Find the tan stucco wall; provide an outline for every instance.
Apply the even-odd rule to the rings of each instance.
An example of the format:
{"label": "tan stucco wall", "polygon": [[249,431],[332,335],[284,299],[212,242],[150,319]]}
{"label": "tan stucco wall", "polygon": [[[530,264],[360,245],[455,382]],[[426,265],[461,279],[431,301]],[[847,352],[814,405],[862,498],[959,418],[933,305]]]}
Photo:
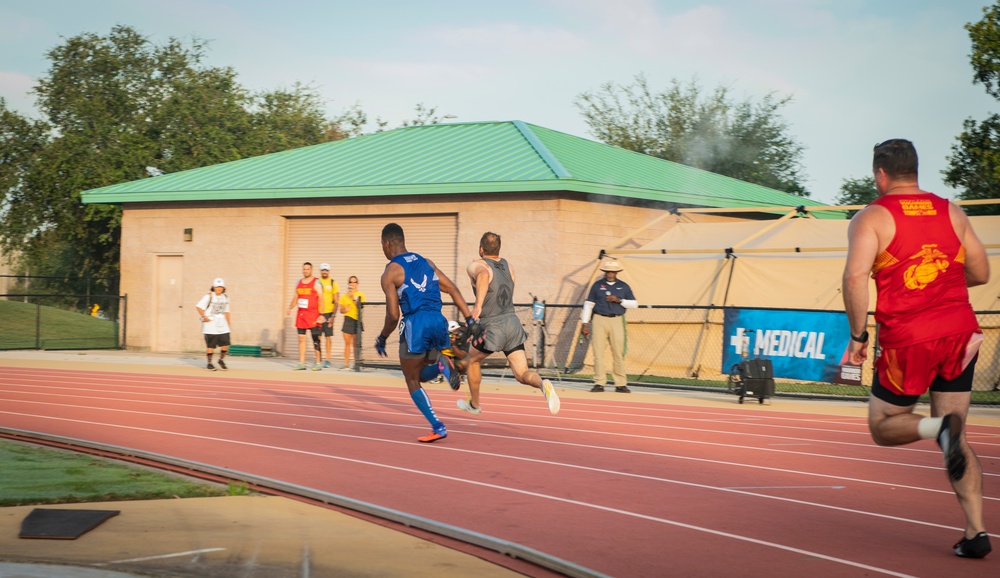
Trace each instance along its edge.
{"label": "tan stucco wall", "polygon": [[[183,351],[201,351],[203,343],[193,306],[208,289],[214,276],[225,277],[228,290],[238,297],[238,317],[234,318],[233,343],[263,345],[281,344],[285,296],[285,217],[400,215],[458,213],[458,283],[468,301],[473,297],[463,266],[478,256],[478,241],[487,229],[501,235],[503,243],[501,254],[511,262],[517,274],[515,302],[531,302],[530,293],[551,303],[578,303],[595,267],[599,250],[662,215],[663,209],[571,198],[555,194],[504,195],[502,200],[481,195],[409,197],[402,200],[381,199],[375,204],[370,199],[324,200],[309,202],[240,204],[236,202],[127,204],[122,209],[121,291],[128,294],[128,347],[143,350],[151,348],[156,312],[154,282],[157,255],[183,255],[183,317],[181,341]],[[673,224],[670,218],[643,232],[629,247],[637,247],[665,232]],[[193,242],[183,241],[183,229],[193,228]],[[641,302],[655,302],[655,296],[637,296]],[[378,245],[378,238],[358,241]],[[369,295],[373,301],[382,299],[381,295]]]}

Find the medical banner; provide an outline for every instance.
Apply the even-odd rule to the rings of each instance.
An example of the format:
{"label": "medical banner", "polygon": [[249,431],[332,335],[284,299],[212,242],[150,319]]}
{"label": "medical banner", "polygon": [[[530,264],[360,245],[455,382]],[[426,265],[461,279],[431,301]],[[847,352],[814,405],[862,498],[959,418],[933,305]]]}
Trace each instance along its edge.
{"label": "medical banner", "polygon": [[749,358],[771,359],[775,376],[818,382],[860,384],[860,366],[846,365],[846,353],[850,337],[848,321],[845,312],[817,311],[791,311],[731,308],[725,310],[722,364],[722,372],[728,374],[733,366],[742,362],[742,349],[747,348]]}

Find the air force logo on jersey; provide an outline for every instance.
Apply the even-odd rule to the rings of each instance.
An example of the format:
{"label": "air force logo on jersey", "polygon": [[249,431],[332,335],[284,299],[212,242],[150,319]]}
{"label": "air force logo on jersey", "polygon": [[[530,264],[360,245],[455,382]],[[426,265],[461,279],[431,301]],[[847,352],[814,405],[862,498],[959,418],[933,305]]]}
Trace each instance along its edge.
{"label": "air force logo on jersey", "polygon": [[410,278],[410,282],[413,287],[420,292],[426,292],[428,279],[424,274],[422,283],[417,283],[414,279]]}

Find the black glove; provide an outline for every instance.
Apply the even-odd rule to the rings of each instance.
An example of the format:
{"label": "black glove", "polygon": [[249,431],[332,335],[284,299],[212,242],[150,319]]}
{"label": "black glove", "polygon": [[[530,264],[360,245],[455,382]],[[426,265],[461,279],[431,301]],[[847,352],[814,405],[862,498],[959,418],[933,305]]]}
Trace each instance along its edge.
{"label": "black glove", "polygon": [[475,319],[469,317],[467,320],[467,324],[463,331],[464,337],[463,343],[470,341],[474,345],[480,345],[484,340],[485,327],[481,323],[477,323]]}
{"label": "black glove", "polygon": [[381,335],[376,338],[375,347],[378,354],[382,357],[387,357],[386,347],[387,343],[387,338]]}

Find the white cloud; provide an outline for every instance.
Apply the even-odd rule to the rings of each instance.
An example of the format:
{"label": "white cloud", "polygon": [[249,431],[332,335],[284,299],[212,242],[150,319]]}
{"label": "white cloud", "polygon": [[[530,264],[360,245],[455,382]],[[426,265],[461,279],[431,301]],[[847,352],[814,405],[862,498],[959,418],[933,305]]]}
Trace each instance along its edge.
{"label": "white cloud", "polygon": [[7,102],[8,108],[26,116],[37,116],[34,106],[36,98],[28,92],[36,85],[36,79],[20,72],[0,71],[0,94]]}
{"label": "white cloud", "polygon": [[399,88],[428,87],[437,87],[483,81],[491,75],[490,69],[483,66],[436,62],[342,59],[337,59],[337,65],[353,76],[365,78]]}
{"label": "white cloud", "polygon": [[469,27],[434,27],[426,41],[435,41],[451,50],[450,56],[460,58],[469,58],[470,54],[483,55],[491,59],[501,59],[512,55],[519,57],[540,57],[552,55],[572,55],[587,50],[590,45],[586,38],[563,28],[540,26],[527,26],[517,23],[499,23],[481,26]]}

